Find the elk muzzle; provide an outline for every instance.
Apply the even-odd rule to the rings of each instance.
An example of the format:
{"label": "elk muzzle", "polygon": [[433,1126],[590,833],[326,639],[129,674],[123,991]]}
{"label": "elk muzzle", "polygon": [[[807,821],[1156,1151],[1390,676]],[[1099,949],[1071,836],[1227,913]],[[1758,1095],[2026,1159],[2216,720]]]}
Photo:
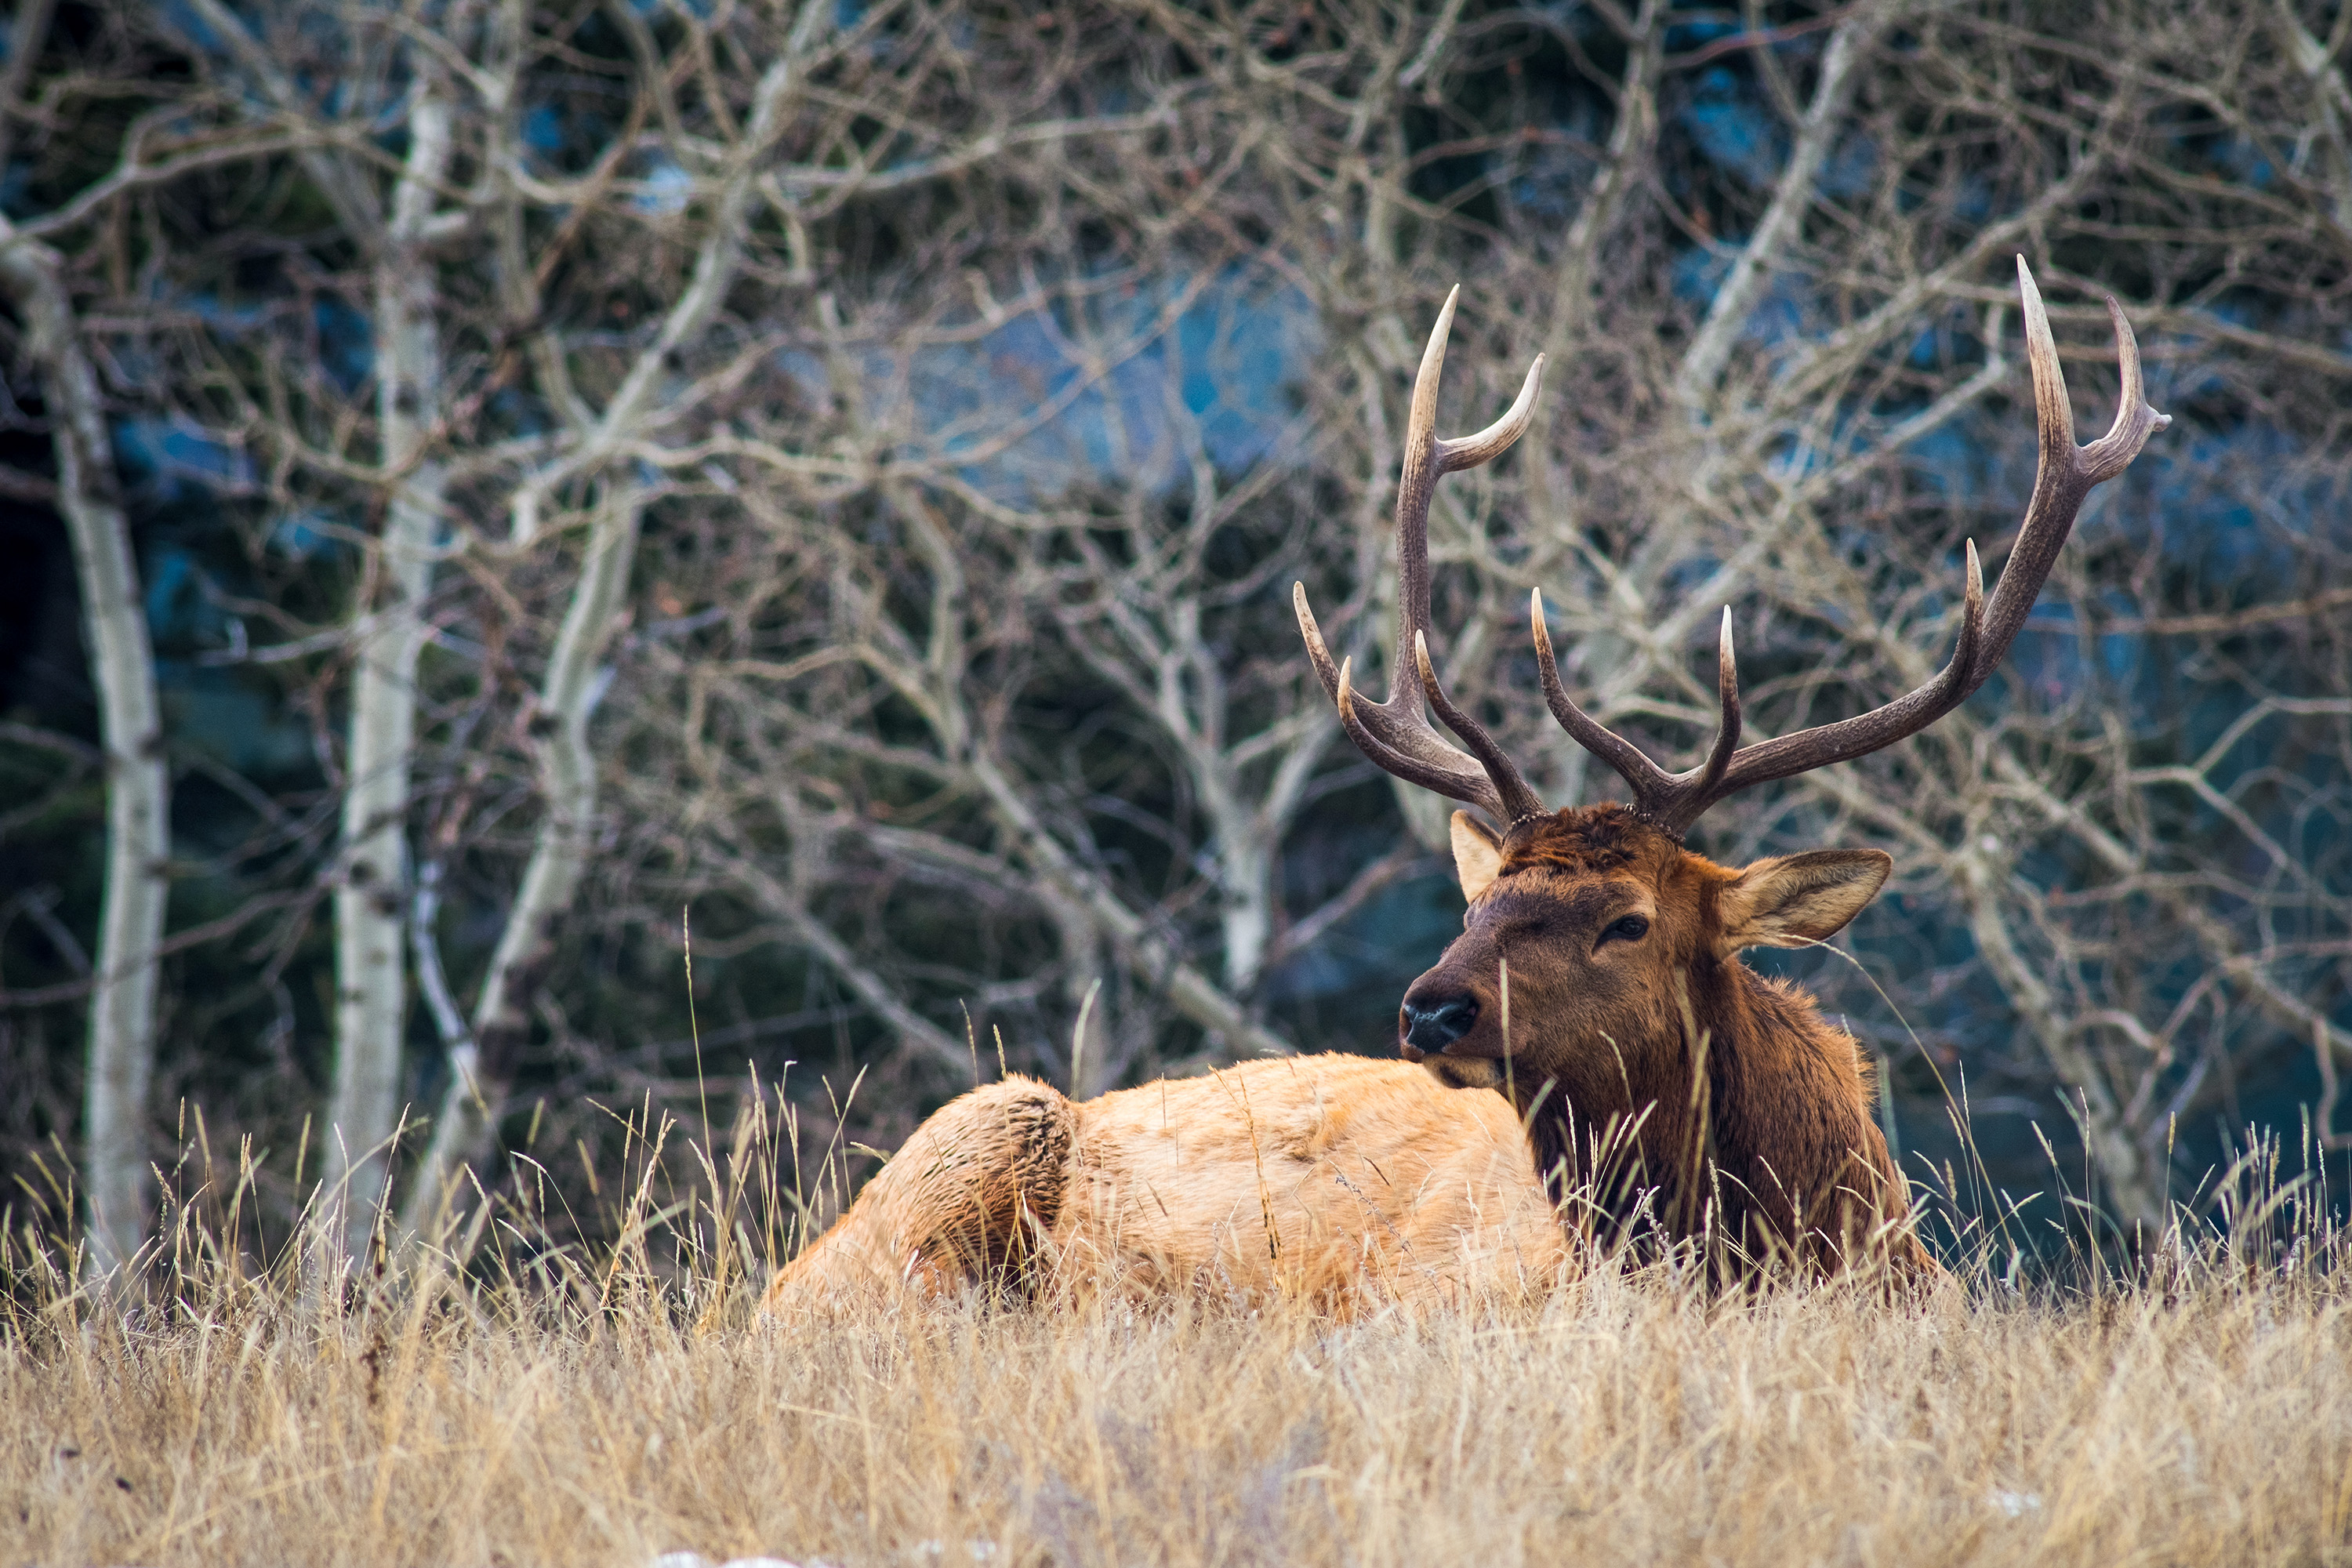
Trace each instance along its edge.
{"label": "elk muzzle", "polygon": [[1481,1011],[1475,999],[1466,994],[1415,998],[1409,994],[1401,1009],[1400,1021],[1403,1051],[1409,1060],[1419,1060],[1422,1055],[1441,1052],[1471,1031]]}

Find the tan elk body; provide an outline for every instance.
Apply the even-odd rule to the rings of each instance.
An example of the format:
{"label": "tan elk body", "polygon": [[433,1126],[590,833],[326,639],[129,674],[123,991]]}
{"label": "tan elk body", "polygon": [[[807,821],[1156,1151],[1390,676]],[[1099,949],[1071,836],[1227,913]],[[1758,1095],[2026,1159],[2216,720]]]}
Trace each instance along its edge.
{"label": "tan elk body", "polygon": [[1346,1316],[1381,1301],[1438,1303],[1523,1280],[1536,1286],[1555,1277],[1566,1255],[1563,1235],[1532,1172],[1522,1126],[1499,1095],[1464,1096],[1409,1065],[1347,1055],[1276,1058],[1074,1102],[1046,1084],[1014,1076],[961,1097],[927,1121],[864,1189],[846,1216],[776,1277],[768,1309],[953,1294],[976,1280],[1054,1278],[1076,1295],[1099,1290],[1150,1296],[1183,1289],[1223,1297],[1285,1296]]}
{"label": "tan elk body", "polygon": [[[1539,357],[1509,413],[1476,437],[1435,437],[1435,394],[1454,300],[1441,312],[1414,387],[1398,504],[1400,633],[1389,700],[1370,703],[1328,651],[1300,588],[1293,595],[1309,655],[1355,744],[1384,771],[1481,809],[1453,816],[1454,860],[1467,904],[1464,934],[1403,994],[1398,1063],[1332,1056],[1264,1060],[1075,1103],[1043,1083],[1014,1078],[964,1096],[925,1122],[827,1235],[776,1275],[762,1307],[784,1314],[908,1292],[920,1296],[971,1288],[1292,1295],[1345,1314],[1381,1301],[1434,1301],[1545,1283],[1579,1261],[1580,1244],[1696,1244],[1720,1276],[1784,1269],[1815,1277],[1863,1264],[1908,1275],[1935,1266],[1910,1229],[1908,1196],[1879,1130],[1859,1047],[1799,989],[1756,975],[1737,956],[1744,948],[1825,942],[1871,901],[1893,867],[1879,850],[1822,850],[1726,868],[1685,849],[1682,836],[1707,807],[1737,790],[1876,751],[1934,722],[1987,681],[2022,625],[2091,488],[2121,472],[2167,419],[2145,403],[2134,337],[2112,300],[2123,395],[2111,432],[2080,447],[2043,306],[2021,257],[2018,267],[2041,437],[2036,487],[1995,593],[1986,597],[1972,542],[1966,552],[1962,623],[1951,661],[1927,684],[1869,713],[1745,746],[1728,610],[1718,644],[1720,726],[1706,761],[1673,775],[1581,711],[1561,686],[1538,595],[1530,610],[1546,704],[1565,731],[1624,778],[1632,802],[1549,812],[1486,730],[1447,699],[1430,658],[1426,514],[1438,477],[1491,460],[1525,432],[1543,371]],[[1431,709],[1467,751],[1429,726]]]}

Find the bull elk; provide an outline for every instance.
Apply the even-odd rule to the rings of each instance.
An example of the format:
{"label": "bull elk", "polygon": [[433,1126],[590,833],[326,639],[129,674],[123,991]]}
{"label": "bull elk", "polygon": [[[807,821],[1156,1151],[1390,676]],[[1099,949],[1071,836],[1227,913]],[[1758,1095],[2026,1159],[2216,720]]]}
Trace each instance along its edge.
{"label": "bull elk", "polygon": [[1934,1268],[1910,1227],[1907,1194],[1876,1124],[1857,1042],[1822,1018],[1806,993],[1746,968],[1742,949],[1823,943],[1864,910],[1893,868],[1884,851],[1823,849],[1727,868],[1685,848],[1683,837],[1710,806],[1739,790],[1874,752],[1929,726],[1985,684],[2019,632],[2090,489],[2122,472],[2167,418],[2146,403],[2133,331],[2112,299],[2122,404],[2108,435],[2080,447],[2045,310],[2022,257],[2018,270],[2039,426],[2038,475],[2014,548],[1989,599],[1972,541],[1966,551],[1962,621],[1950,661],[1921,688],[1864,714],[1746,745],[1728,609],[1718,639],[1719,726],[1704,762],[1672,774],[1583,711],[1562,687],[1538,591],[1529,612],[1541,690],[1559,725],[1622,777],[1630,802],[1549,811],[1485,727],[1449,699],[1431,658],[1427,513],[1438,478],[1491,461],[1531,423],[1543,359],[1501,420],[1467,438],[1435,436],[1435,400],[1455,299],[1441,310],[1413,386],[1397,510],[1400,626],[1388,700],[1370,702],[1328,650],[1299,585],[1293,602],[1309,657],[1353,743],[1381,770],[1479,810],[1453,814],[1450,837],[1466,910],[1464,932],[1402,996],[1400,1063],[1333,1056],[1270,1059],[1075,1103],[1042,1083],[1015,1077],[961,1098],[924,1124],[831,1231],[774,1278],[763,1306],[775,1312],[879,1290],[934,1293],[978,1284],[1280,1291],[1341,1310],[1548,1276],[1573,1256],[1570,1237],[1699,1245],[1734,1275],[1779,1265],[1819,1276],[1869,1259],[1902,1273]]}

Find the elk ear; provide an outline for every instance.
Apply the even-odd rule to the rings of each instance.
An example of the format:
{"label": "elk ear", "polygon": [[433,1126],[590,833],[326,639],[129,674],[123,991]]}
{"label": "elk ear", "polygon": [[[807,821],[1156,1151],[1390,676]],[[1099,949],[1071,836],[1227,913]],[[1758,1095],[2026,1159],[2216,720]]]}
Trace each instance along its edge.
{"label": "elk ear", "polygon": [[1465,811],[1456,810],[1451,816],[1450,836],[1460,887],[1466,900],[1475,900],[1494,882],[1499,871],[1502,850],[1502,837]]}
{"label": "elk ear", "polygon": [[1720,891],[1721,948],[1726,954],[1751,945],[1798,947],[1825,941],[1839,931],[1872,900],[1892,871],[1892,859],[1885,851],[1874,850],[1823,850],[1761,860],[1749,866]]}

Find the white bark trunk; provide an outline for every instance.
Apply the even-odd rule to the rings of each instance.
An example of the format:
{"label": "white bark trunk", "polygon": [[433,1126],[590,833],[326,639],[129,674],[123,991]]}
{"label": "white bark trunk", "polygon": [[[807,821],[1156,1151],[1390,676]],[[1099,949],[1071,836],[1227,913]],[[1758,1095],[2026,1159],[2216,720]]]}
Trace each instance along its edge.
{"label": "white bark trunk", "polygon": [[93,368],[80,343],[57,252],[28,241],[10,245],[0,219],[0,277],[24,320],[30,358],[39,366],[58,471],[58,501],[72,542],[108,772],[108,836],[84,1100],[83,1172],[89,1269],[100,1274],[132,1260],[146,1238],[149,1205],[146,1100],[153,1058],[157,961],[167,898],[168,788],[150,637]]}
{"label": "white bark trunk", "polygon": [[1254,844],[1243,851],[1228,850],[1221,858],[1227,884],[1220,907],[1226,988],[1236,996],[1246,996],[1259,984],[1273,931],[1271,878],[1258,864],[1257,845]]}
{"label": "white bark trunk", "polygon": [[360,647],[352,702],[342,817],[343,874],[335,897],[337,984],[334,1019],[336,1054],[326,1159],[330,1214],[341,1215],[347,1250],[362,1251],[384,1192],[387,1151],[399,1109],[406,988],[403,945],[406,909],[407,848],[404,827],[415,744],[416,669],[425,637],[422,608],[430,591],[444,475],[419,456],[432,435],[441,386],[436,275],[420,242],[450,151],[447,105],[426,97],[410,115],[410,145],[375,279],[375,346],[382,457],[388,471],[407,474],[391,497],[382,544],[384,594],[381,607],[357,604],[354,620],[375,614]]}

